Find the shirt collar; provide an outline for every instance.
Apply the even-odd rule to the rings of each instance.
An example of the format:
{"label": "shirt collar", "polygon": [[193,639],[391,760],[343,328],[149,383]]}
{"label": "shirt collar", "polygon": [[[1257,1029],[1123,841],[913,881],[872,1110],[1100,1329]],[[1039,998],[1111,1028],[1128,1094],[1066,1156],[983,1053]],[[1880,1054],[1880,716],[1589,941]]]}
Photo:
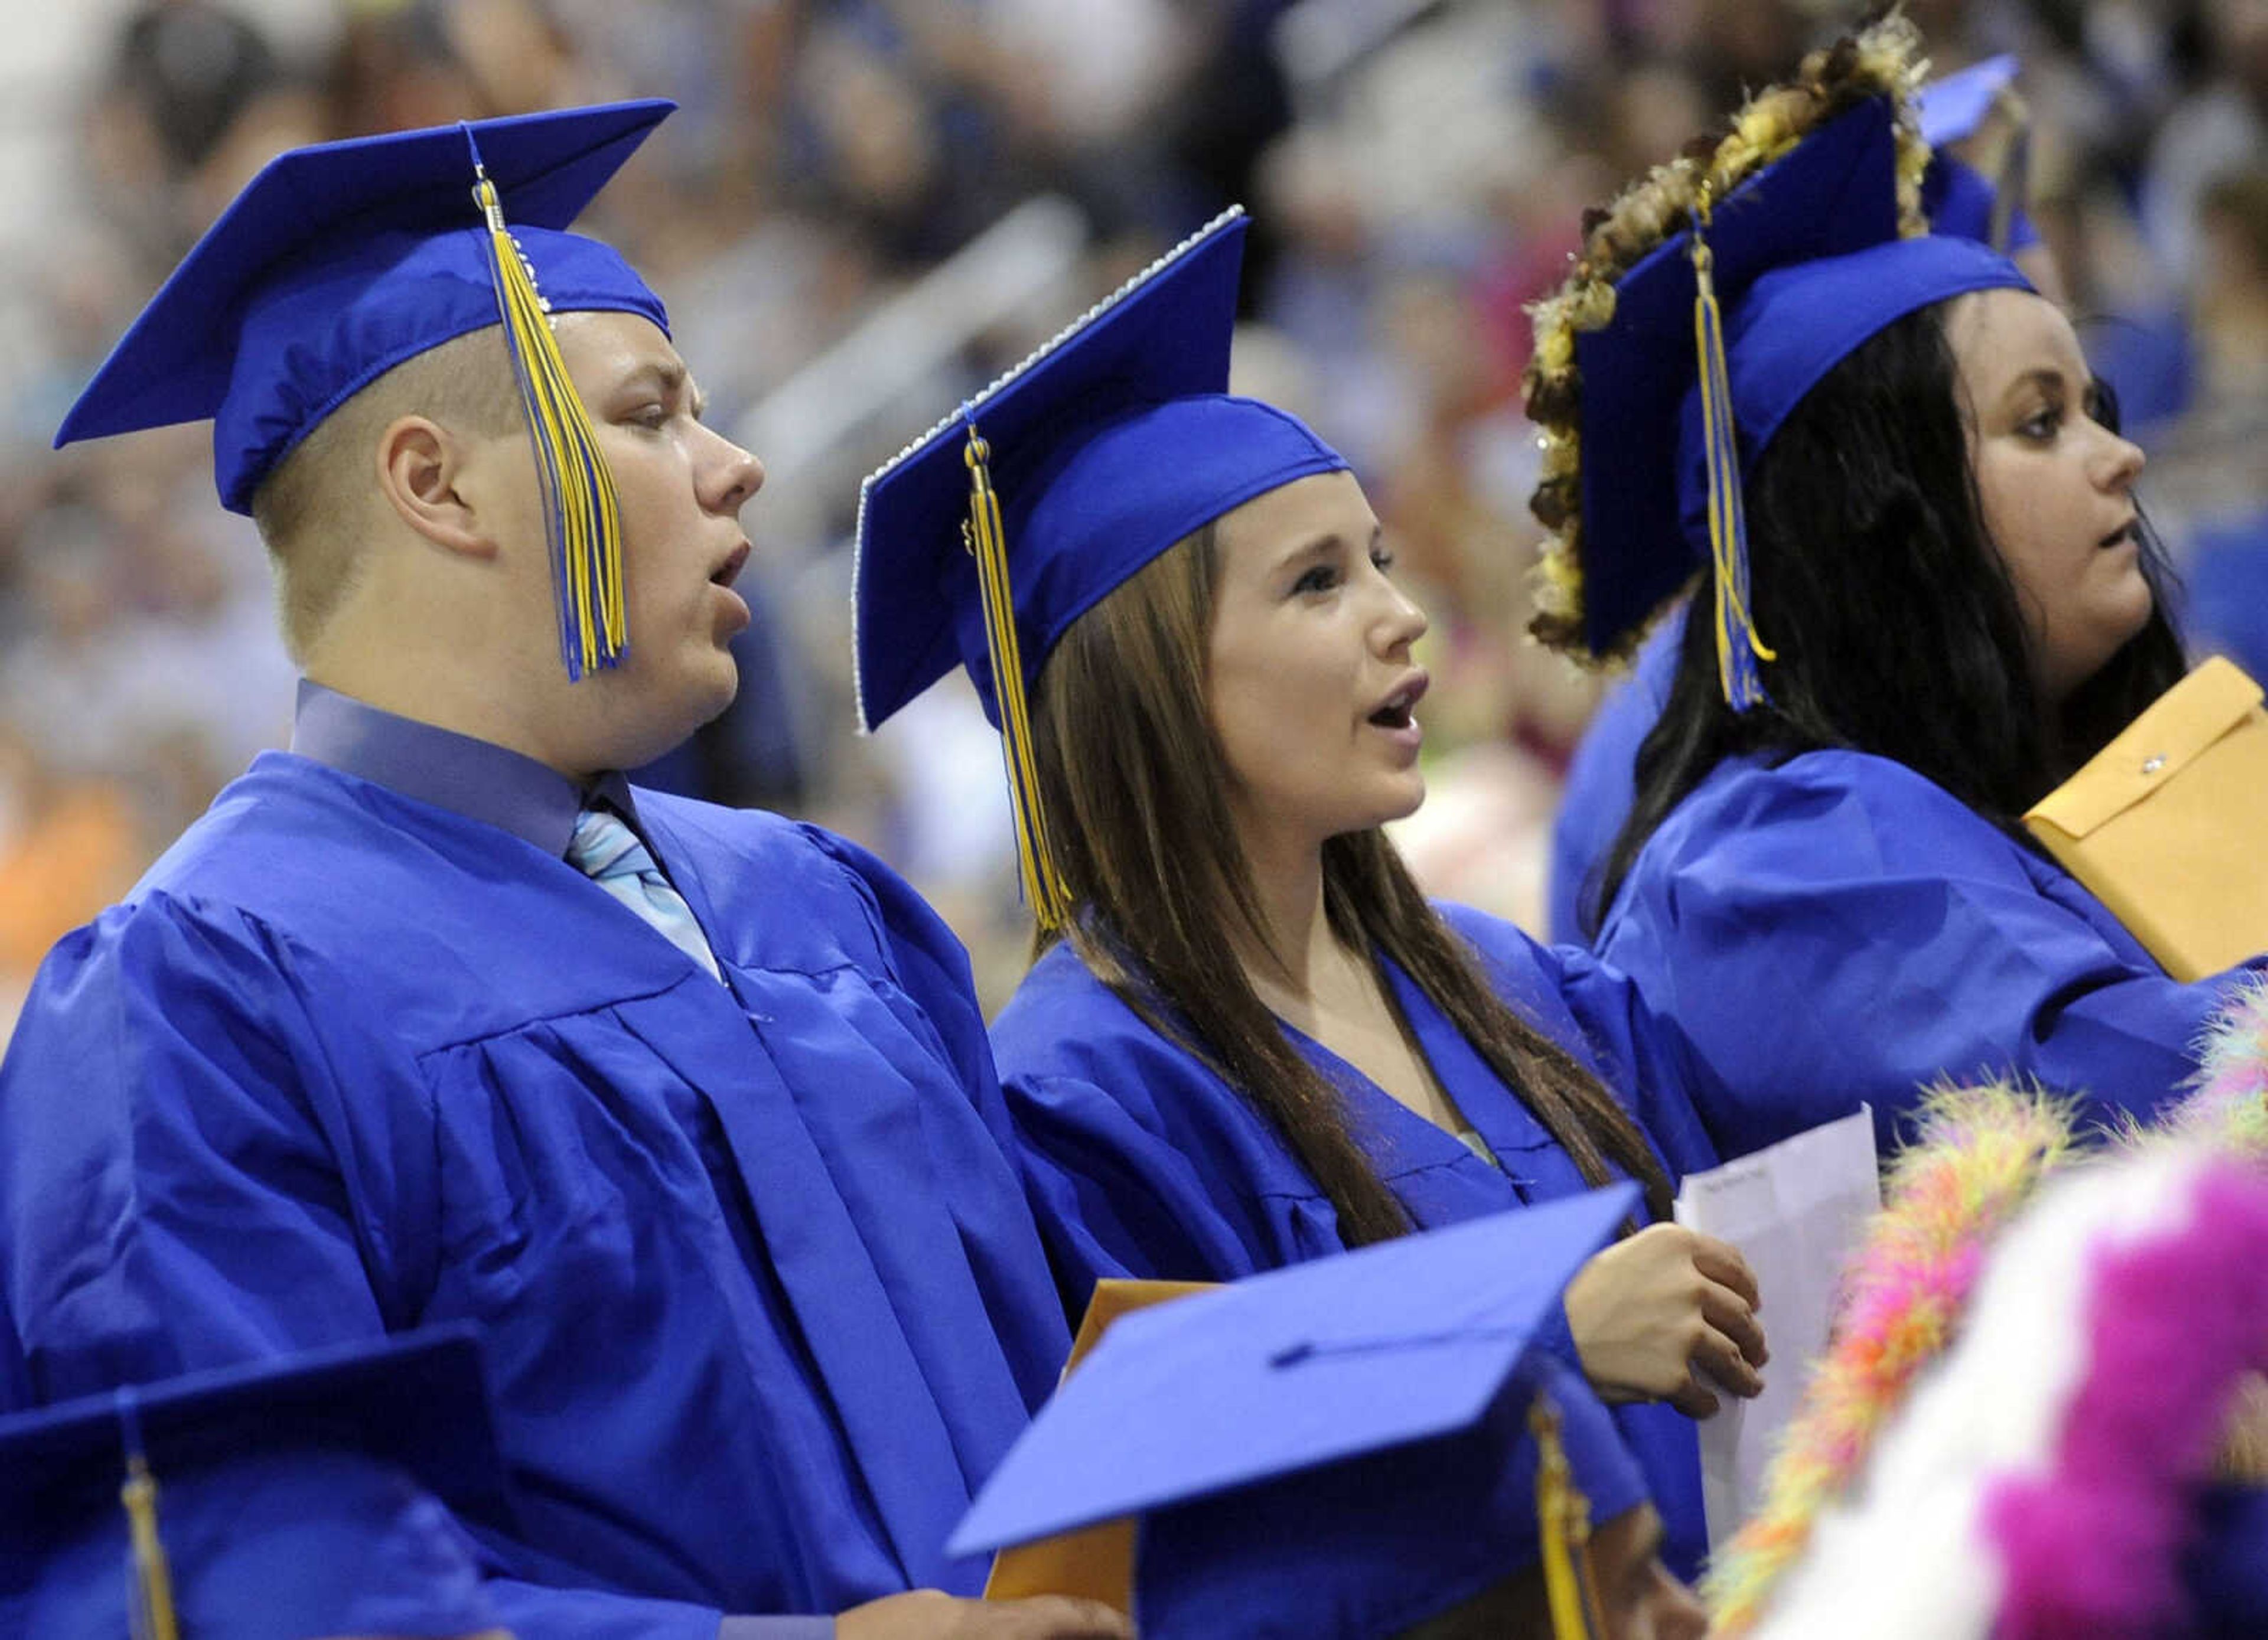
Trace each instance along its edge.
{"label": "shirt collar", "polygon": [[537,761],[498,745],[388,712],[303,678],[299,682],[291,751],[402,795],[507,831],[556,858],[564,857],[578,812],[601,799],[619,810],[635,828],[638,824],[628,783],[616,772],[581,785]]}

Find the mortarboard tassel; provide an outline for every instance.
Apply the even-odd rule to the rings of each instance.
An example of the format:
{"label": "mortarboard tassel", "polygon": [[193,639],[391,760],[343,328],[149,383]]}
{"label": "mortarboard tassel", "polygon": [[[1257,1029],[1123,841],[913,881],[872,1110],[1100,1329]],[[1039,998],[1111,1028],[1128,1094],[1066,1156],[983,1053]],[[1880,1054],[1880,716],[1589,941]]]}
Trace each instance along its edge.
{"label": "mortarboard tassel", "polygon": [[1757,635],[1749,607],[1749,566],[1737,438],[1723,341],[1722,317],[1713,288],[1712,254],[1703,233],[1710,217],[1708,191],[1705,183],[1694,206],[1690,236],[1697,284],[1695,324],[1703,420],[1717,645],[1723,696],[1735,711],[1744,711],[1767,700],[1757,663],[1778,659]]}
{"label": "mortarboard tassel", "polygon": [[496,188],[486,173],[469,128],[466,129],[476,180],[472,194],[487,227],[486,246],[508,349],[519,385],[534,452],[559,608],[563,658],[570,678],[578,680],[593,669],[617,666],[627,649],[618,502],[615,487],[585,408],[572,384],[551,330],[549,303],[537,292],[532,271],[505,224]]}
{"label": "mortarboard tassel", "polygon": [[137,1401],[130,1386],[117,1391],[116,1408],[127,1461],[126,1478],[121,1488],[121,1501],[129,1519],[130,1577],[129,1604],[132,1640],[179,1640],[179,1629],[173,1605],[169,1569],[158,1528],[156,1482],[149,1470],[140,1428]]}
{"label": "mortarboard tassel", "polygon": [[1067,920],[1069,896],[1057,870],[1036,776],[1000,508],[989,474],[989,446],[970,419],[963,459],[970,474],[969,518],[964,527],[964,543],[976,561],[995,696],[999,709],[1004,757],[1016,826],[1020,868],[1025,897],[1042,932],[1059,930]]}
{"label": "mortarboard tassel", "polygon": [[1586,1640],[1605,1631],[1597,1623],[1601,1606],[1587,1555],[1589,1534],[1588,1501],[1576,1485],[1559,1433],[1559,1414],[1547,1394],[1539,1394],[1529,1408],[1528,1425],[1537,1442],[1536,1506],[1541,1559],[1554,1640]]}

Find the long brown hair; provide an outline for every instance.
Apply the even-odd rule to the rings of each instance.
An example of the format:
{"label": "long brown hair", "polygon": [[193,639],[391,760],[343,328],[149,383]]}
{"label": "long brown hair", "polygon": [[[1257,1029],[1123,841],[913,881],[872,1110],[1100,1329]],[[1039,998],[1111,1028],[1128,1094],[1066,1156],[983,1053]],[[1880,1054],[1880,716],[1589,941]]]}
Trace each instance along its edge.
{"label": "long brown hair", "polygon": [[[1207,658],[1220,549],[1209,524],[1146,566],[1073,624],[1044,666],[1034,705],[1034,743],[1042,799],[1053,819],[1054,849],[1074,907],[1066,934],[1088,969],[1148,1022],[1212,1064],[1275,1129],[1336,1210],[1344,1239],[1359,1246],[1405,1232],[1409,1218],[1362,1151],[1340,1092],[1296,1050],[1247,978],[1233,933],[1266,944],[1264,916],[1231,817],[1222,753],[1207,711]],[[1382,952],[1403,967],[1566,1151],[1593,1186],[1611,1181],[1610,1162],[1643,1185],[1653,1216],[1668,1217],[1670,1185],[1633,1119],[1570,1054],[1523,1019],[1490,988],[1473,953],[1432,908],[1385,834],[1374,828],[1332,838],[1323,848],[1324,908],[1334,936],[1366,959]]]}

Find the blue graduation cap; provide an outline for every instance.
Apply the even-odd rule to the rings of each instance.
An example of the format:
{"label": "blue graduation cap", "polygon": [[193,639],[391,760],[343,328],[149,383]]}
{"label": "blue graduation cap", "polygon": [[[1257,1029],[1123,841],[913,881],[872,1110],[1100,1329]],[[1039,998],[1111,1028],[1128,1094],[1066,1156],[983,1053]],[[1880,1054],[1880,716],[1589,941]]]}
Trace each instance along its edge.
{"label": "blue graduation cap", "polygon": [[1381,1636],[1440,1614],[1541,1560],[1563,1622],[1581,1621],[1578,1511],[1609,1520],[1646,1500],[1644,1482],[1609,1417],[1574,1372],[1559,1302],[1564,1285],[1637,1206],[1637,1187],[1626,1184],[1270,1273],[1121,1319],[1035,1419],[978,1497],[947,1548],[959,1555],[1024,1542],[1127,1515],[1138,1516],[1134,1615],[1148,1640],[1203,1636]]}
{"label": "blue graduation cap", "polygon": [[[2020,202],[2027,149],[2020,104],[2009,94],[2021,64],[2015,55],[2003,54],[1926,84],[1914,96],[1918,131],[1933,152],[1922,183],[1921,203],[1933,233],[1971,239],[2013,254],[2039,242],[2039,234]],[[1997,182],[1945,150],[1972,136],[1995,110],[2007,109],[2018,117],[2018,128]]]}
{"label": "blue graduation cap", "polygon": [[[1546,549],[1546,612],[1535,629],[1548,643],[1601,655],[1623,648],[1702,560],[1712,565],[1721,687],[1737,710],[1764,699],[1759,664],[1775,658],[1749,614],[1742,485],[1780,424],[1810,389],[1852,350],[1904,314],[1970,290],[2031,287],[2012,262],[1973,241],[1926,234],[1918,188],[1928,158],[1905,100],[1917,44],[1911,25],[1896,16],[1808,62],[1795,90],[1760,93],[1712,155],[1673,165],[1609,209],[1567,285],[1535,309],[1538,344],[1528,385],[1529,412],[1544,433],[1543,476],[1532,505],[1555,539]],[[1649,216],[1676,229],[1650,237],[1629,225]]]}
{"label": "blue graduation cap", "polygon": [[447,1511],[499,1523],[509,1519],[475,1332],[460,1326],[129,1387],[0,1420],[0,1631],[48,1636],[230,1636],[232,1640],[302,1640],[312,1634],[468,1635],[493,1627],[474,1546]]}
{"label": "blue graduation cap", "polygon": [[1028,901],[1043,927],[1059,926],[1063,908],[1031,767],[1027,699],[1049,652],[1074,621],[1177,541],[1247,501],[1304,476],[1344,469],[1348,463],[1295,418],[1270,406],[1226,394],[1246,217],[1233,207],[1019,364],[863,482],[854,571],[854,662],[860,727],[870,732],[954,667],[965,665],[1004,740]]}
{"label": "blue graduation cap", "polygon": [[2004,92],[2012,87],[2021,65],[2014,54],[2000,54],[1921,85],[1914,96],[1918,129],[1922,138],[1933,149],[1963,140],[1975,133],[1999,104]]}
{"label": "blue graduation cap", "polygon": [[267,165],[199,240],[122,339],[62,422],[55,444],[208,418],[213,420],[215,477],[224,506],[245,513],[261,482],[329,414],[391,368],[463,334],[503,324],[536,450],[561,601],[563,651],[571,676],[617,662],[623,649],[618,518],[611,480],[550,334],[549,313],[596,309],[635,313],[667,330],[664,306],[613,248],[564,231],[674,104],[644,99],[320,143],[284,152]]}

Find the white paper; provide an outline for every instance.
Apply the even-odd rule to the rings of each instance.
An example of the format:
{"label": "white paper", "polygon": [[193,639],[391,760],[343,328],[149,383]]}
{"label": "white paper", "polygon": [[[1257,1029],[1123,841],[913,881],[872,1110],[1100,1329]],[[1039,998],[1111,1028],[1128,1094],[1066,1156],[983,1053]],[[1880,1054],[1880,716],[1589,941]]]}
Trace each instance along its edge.
{"label": "white paper", "polygon": [[1842,1269],[1881,1200],[1871,1111],[1863,1105],[1859,1111],[1707,1172],[1687,1175],[1675,1202],[1675,1222],[1735,1246],[1756,1276],[1770,1359],[1761,1395],[1746,1401],[1719,1391],[1719,1411],[1698,1425],[1707,1528],[1712,1548],[1724,1543],[1763,1500],[1763,1475],[1781,1431],[1795,1412],[1816,1362],[1824,1355]]}

